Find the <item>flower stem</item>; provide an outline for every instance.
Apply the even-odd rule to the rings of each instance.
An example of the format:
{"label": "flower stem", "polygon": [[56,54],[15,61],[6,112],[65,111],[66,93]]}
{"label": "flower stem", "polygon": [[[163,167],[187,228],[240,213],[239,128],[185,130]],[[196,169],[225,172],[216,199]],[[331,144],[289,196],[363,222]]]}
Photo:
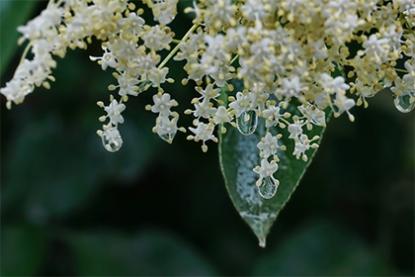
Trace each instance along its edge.
{"label": "flower stem", "polygon": [[19,65],[21,65],[26,57],[28,53],[32,46],[32,43],[29,43],[24,50],[19,62]]}
{"label": "flower stem", "polygon": [[409,73],[407,70],[399,68],[395,68],[394,67],[395,71],[405,73]]}
{"label": "flower stem", "polygon": [[[166,57],[158,66],[158,69],[160,69],[164,67],[169,61],[170,59],[174,57],[177,52],[178,52],[182,43],[187,40],[187,39],[196,29],[199,25],[198,24],[194,24],[187,32],[177,44],[175,47]],[[141,93],[147,90],[151,87],[151,82],[147,81],[144,81],[139,87],[138,93]]]}
{"label": "flower stem", "polygon": [[175,55],[179,50],[182,43],[187,40],[187,39],[196,29],[199,25],[198,24],[194,24],[187,32],[182,38],[178,44],[175,47],[158,66],[159,69],[163,68],[169,61],[169,60],[175,56]]}

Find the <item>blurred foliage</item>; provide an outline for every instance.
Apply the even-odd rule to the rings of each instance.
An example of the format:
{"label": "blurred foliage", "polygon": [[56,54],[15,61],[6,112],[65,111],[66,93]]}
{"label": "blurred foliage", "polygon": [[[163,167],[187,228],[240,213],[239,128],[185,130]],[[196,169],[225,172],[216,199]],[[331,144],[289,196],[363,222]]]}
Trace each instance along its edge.
{"label": "blurred foliage", "polygon": [[187,245],[179,239],[168,234],[154,230],[146,230],[138,235],[129,237],[123,236],[114,232],[104,234],[99,231],[95,233],[71,235],[69,238],[69,245],[73,249],[80,274],[87,276],[99,276],[134,275],[138,273],[148,275],[186,275],[190,276],[201,275],[211,275],[215,274],[214,270],[196,253]]}
{"label": "blurred foliage", "polygon": [[23,276],[30,275],[37,271],[44,259],[46,252],[46,235],[33,226],[9,226],[2,228],[1,237],[1,272],[3,276],[14,275],[21,275]]}
{"label": "blurred foliage", "polygon": [[336,275],[343,276],[348,275],[352,272],[367,276],[377,276],[393,274],[393,272],[382,259],[374,253],[355,237],[342,229],[327,223],[317,221],[310,226],[307,226],[299,232],[291,235],[273,252],[259,261],[255,271],[256,275],[265,276],[283,276],[292,275],[303,276],[307,275],[322,276]]}
{"label": "blurred foliage", "polygon": [[[305,274],[348,275],[414,275],[414,193],[415,151],[414,113],[406,115],[394,111],[391,94],[383,93],[374,99],[367,110],[355,109],[356,123],[351,123],[345,118],[336,119],[329,125],[319,151],[296,192],[271,231],[267,249],[258,249],[257,242],[234,209],[226,193],[214,144],[206,155],[200,152],[200,146],[186,141],[182,134],[172,145],[165,144],[150,131],[155,116],[144,111],[144,105],[150,102],[152,91],[131,100],[126,111],[126,123],[121,128],[124,138],[124,148],[118,153],[105,153],[95,132],[100,124],[98,120],[101,110],[95,106],[96,101],[109,98],[105,88],[113,81],[110,72],[105,72],[88,60],[88,56],[99,54],[101,50],[93,46],[88,52],[74,51],[60,62],[55,74],[57,80],[50,92],[40,89],[26,99],[24,105],[16,106],[10,111],[5,110],[5,100],[1,97],[1,248],[0,267],[1,275],[183,275],[301,275]],[[1,69],[1,85],[11,78],[23,48],[16,49],[9,60],[3,46],[16,41],[15,24],[20,24],[25,16],[23,9],[19,18],[6,14],[21,22],[13,23],[0,11],[0,58],[7,66]],[[166,87],[178,97],[181,111],[188,108],[193,92],[191,86],[183,87],[177,82]],[[191,20],[184,15],[176,19],[177,33],[183,35]],[[183,74],[180,64],[171,68],[174,77],[179,80]],[[38,1],[29,15],[36,15],[46,3]],[[18,1],[1,1],[1,9]],[[190,123],[190,117],[183,117],[183,125]]]}

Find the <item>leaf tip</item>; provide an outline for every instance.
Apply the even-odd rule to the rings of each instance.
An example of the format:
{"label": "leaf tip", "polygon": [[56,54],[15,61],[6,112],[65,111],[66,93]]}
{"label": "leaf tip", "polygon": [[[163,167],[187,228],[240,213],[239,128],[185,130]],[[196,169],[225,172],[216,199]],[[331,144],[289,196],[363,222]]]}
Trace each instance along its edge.
{"label": "leaf tip", "polygon": [[266,237],[258,237],[259,241],[259,245],[261,248],[265,248],[266,246]]}

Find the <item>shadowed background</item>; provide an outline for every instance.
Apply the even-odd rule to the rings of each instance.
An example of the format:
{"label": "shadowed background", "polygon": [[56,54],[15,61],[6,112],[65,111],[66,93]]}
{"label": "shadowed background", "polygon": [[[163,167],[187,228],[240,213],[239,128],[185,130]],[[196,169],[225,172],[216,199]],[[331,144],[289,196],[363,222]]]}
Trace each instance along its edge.
{"label": "shadowed background", "polygon": [[[72,50],[55,71],[56,81],[50,91],[39,89],[21,105],[5,110],[5,98],[1,97],[1,275],[308,275],[414,275],[414,175],[415,169],[414,114],[401,114],[394,108],[391,94],[383,93],[370,101],[369,109],[353,109],[357,121],[351,124],[345,116],[330,123],[318,153],[296,192],[277,220],[270,235],[266,249],[259,248],[255,237],[236,212],[227,195],[219,168],[216,145],[210,145],[208,154],[201,153],[199,145],[185,141],[185,135],[179,135],[171,146],[166,144],[150,131],[156,117],[144,110],[154,92],[150,91],[129,100],[125,114],[126,123],[120,127],[125,146],[117,153],[106,153],[95,131],[101,127],[98,118],[103,111],[94,104],[100,100],[108,100],[107,86],[115,81],[109,72],[104,72],[87,57],[101,54],[95,43],[88,52]],[[5,41],[17,41],[16,25],[37,14],[46,4],[36,0],[29,11],[9,9],[16,1],[0,0],[1,87],[10,79],[22,53],[22,47],[8,47]],[[177,83],[165,87],[179,101],[181,113],[188,107],[194,92],[191,86],[184,87]],[[173,24],[175,32],[182,35],[191,24],[189,17],[179,16]],[[184,75],[180,63],[170,63],[171,76],[179,81]],[[183,115],[181,123],[187,127],[192,119]]]}

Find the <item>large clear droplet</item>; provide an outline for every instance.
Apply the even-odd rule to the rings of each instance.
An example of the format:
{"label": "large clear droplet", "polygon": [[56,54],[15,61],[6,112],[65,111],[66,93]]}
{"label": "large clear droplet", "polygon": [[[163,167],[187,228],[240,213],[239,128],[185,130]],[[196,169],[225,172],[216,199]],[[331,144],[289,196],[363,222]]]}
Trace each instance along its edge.
{"label": "large clear droplet", "polygon": [[257,127],[258,121],[258,117],[256,112],[252,110],[251,111],[247,111],[242,113],[237,119],[237,127],[240,133],[244,135],[250,135],[254,133]]}
{"label": "large clear droplet", "polygon": [[102,142],[105,149],[110,152],[116,152],[120,150],[122,146],[123,142],[121,138],[121,137],[109,139],[106,136],[102,136]]}
{"label": "large clear droplet", "polygon": [[269,176],[263,179],[261,184],[258,188],[258,192],[261,197],[265,199],[270,199],[275,196],[276,193],[278,188],[279,182],[279,181]]}
{"label": "large clear droplet", "polygon": [[415,105],[415,91],[413,92],[409,92],[400,94],[399,96],[395,96],[394,101],[395,106],[397,109],[399,111],[403,113],[407,113],[412,111],[414,109]]}
{"label": "large clear droplet", "polygon": [[159,137],[165,141],[170,144],[172,143],[175,136],[175,134],[171,133],[163,133],[165,134],[160,134]]}

